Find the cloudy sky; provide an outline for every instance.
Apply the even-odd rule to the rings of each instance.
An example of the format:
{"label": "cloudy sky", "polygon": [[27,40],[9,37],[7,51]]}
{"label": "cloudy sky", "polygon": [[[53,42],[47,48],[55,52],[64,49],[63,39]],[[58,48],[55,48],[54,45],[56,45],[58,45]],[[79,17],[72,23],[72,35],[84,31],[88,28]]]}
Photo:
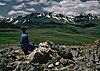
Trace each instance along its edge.
{"label": "cloudy sky", "polygon": [[29,14],[35,12],[45,12],[43,11],[50,12],[57,12],[55,13],[63,14],[67,16],[76,16],[80,14],[86,14],[90,13],[95,15],[99,15],[100,13],[100,5],[98,1],[96,0],[4,0],[0,1],[0,18],[6,17],[10,17],[14,16],[23,15]]}
{"label": "cloudy sky", "polygon": [[71,0],[63,0],[65,1],[61,1],[56,5],[54,5],[50,7],[43,8],[44,11],[54,12],[59,13],[66,15],[72,15],[76,16],[80,14],[86,14],[90,13],[95,15],[100,14],[100,6],[98,1],[89,1],[83,2],[79,0],[73,0],[75,1]]}

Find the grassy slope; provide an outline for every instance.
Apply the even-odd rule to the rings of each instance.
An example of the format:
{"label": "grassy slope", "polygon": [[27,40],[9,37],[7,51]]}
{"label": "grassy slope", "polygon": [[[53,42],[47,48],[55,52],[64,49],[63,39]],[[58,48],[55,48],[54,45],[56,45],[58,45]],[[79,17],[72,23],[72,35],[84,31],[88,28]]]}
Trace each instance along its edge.
{"label": "grassy slope", "polygon": [[[30,41],[35,41],[33,42],[39,43],[46,40],[50,40],[57,44],[61,44],[72,45],[83,45],[89,43],[98,39],[100,39],[100,29],[99,31],[100,27],[99,29],[100,26],[90,28],[86,29],[77,28],[72,26],[67,25],[67,27],[63,28],[49,28],[33,29],[29,29],[28,32],[29,37]],[[13,30],[14,29],[9,29],[11,30],[6,32],[5,30],[8,30],[6,29],[0,29],[0,31],[4,31],[3,32],[0,32],[0,46],[4,44],[5,45],[18,45],[19,43],[20,36],[21,32],[19,29]],[[95,32],[95,36],[94,34]]]}
{"label": "grassy slope", "polygon": [[99,39],[99,37],[95,37],[94,35],[88,34],[78,34],[72,31],[70,32],[72,33],[69,33],[70,31],[66,29],[59,29],[55,28],[57,29],[53,28],[51,29],[37,29],[33,31],[32,30],[29,34],[33,33],[33,35],[30,35],[31,40],[35,39],[34,40],[34,41],[39,42],[47,40],[50,40],[58,44],[74,45],[83,45],[87,43],[91,42],[97,39]]}

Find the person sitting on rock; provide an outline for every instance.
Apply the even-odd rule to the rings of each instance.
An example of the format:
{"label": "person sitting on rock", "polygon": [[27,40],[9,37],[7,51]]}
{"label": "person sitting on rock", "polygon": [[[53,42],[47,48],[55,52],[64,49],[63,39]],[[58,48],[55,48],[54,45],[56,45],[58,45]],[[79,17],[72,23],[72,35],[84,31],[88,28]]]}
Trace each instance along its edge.
{"label": "person sitting on rock", "polygon": [[28,27],[25,26],[21,27],[22,33],[20,37],[20,46],[25,55],[28,55],[29,53],[29,51],[32,51],[37,47],[39,46],[34,46],[34,44],[29,42],[29,41],[27,33],[27,28]]}

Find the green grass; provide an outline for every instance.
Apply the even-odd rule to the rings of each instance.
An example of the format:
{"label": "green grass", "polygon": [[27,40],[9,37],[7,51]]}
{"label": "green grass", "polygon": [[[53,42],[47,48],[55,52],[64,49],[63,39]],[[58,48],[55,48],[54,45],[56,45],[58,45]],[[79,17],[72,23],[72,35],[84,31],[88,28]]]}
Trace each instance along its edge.
{"label": "green grass", "polygon": [[[99,33],[94,35],[92,34],[94,33],[88,31],[92,29],[81,29],[77,28],[73,29],[63,28],[42,28],[40,29],[29,29],[28,31],[28,35],[31,42],[34,42],[38,44],[41,42],[48,40],[52,41],[56,44],[72,45],[84,45],[88,43],[92,42],[100,38]],[[10,31],[0,32],[0,45],[2,45],[2,47],[6,45],[8,46],[9,45],[19,45],[21,30],[19,29],[14,29],[16,30],[10,29]],[[8,29],[3,29],[3,31],[6,30]],[[1,28],[0,30],[2,30]],[[82,33],[83,32],[85,33]]]}
{"label": "green grass", "polygon": [[[35,29],[34,31],[30,31],[29,34],[33,33],[32,34],[34,35],[30,35],[31,40],[34,40],[36,42],[41,42],[46,40],[50,40],[57,44],[61,44],[72,45],[83,45],[91,42],[97,39],[100,39],[96,37],[95,37],[90,34],[76,34],[75,32],[71,33],[73,32],[69,33],[69,31],[66,29],[59,28],[61,29],[57,28],[56,29],[54,28],[50,29],[52,28],[48,29]],[[68,33],[66,32],[68,31]]]}

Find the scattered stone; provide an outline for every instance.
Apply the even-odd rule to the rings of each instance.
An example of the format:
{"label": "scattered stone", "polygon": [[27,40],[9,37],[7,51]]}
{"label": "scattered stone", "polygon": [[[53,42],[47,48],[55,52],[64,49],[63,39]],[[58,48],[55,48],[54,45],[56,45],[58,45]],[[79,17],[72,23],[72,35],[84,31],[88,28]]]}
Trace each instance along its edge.
{"label": "scattered stone", "polygon": [[53,68],[54,66],[54,64],[50,64],[49,66],[48,64],[48,68]]}
{"label": "scattered stone", "polygon": [[60,65],[60,62],[56,62],[55,65],[58,66]]}
{"label": "scattered stone", "polygon": [[61,47],[60,48],[58,52],[59,55],[65,59],[71,59],[72,61],[73,57],[72,54],[69,49],[68,49]]}
{"label": "scattered stone", "polygon": [[61,58],[60,61],[60,63],[64,65],[68,65],[68,60],[66,59]]}
{"label": "scattered stone", "polygon": [[58,70],[60,71],[68,71],[67,68],[68,70],[68,66],[64,67],[63,67]]}

